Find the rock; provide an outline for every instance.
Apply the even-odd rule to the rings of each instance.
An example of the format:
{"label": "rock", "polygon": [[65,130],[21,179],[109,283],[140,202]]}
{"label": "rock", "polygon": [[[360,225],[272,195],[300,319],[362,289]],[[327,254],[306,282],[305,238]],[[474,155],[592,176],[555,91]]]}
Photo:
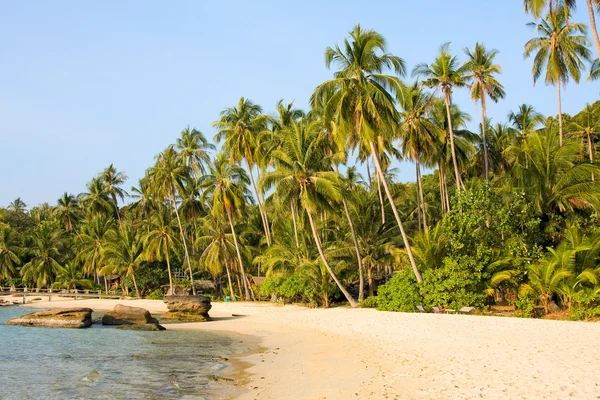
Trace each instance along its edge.
{"label": "rock", "polygon": [[192,322],[204,322],[209,320],[208,314],[205,315],[201,314],[195,314],[187,312],[169,312],[161,314],[161,320],[166,321]]}
{"label": "rock", "polygon": [[153,318],[151,316],[149,311],[145,309],[137,307],[133,307],[117,304],[112,311],[105,314],[102,319],[103,325],[140,325],[152,323],[158,322]]}
{"label": "rock", "polygon": [[561,310],[557,304],[553,301],[550,301],[548,305],[548,309],[549,313],[556,313],[561,311]]}
{"label": "rock", "polygon": [[148,324],[126,325],[121,325],[116,328],[119,329],[126,330],[147,331],[163,331],[167,329],[157,323],[150,323]]}
{"label": "rock", "polygon": [[167,289],[166,297],[167,296],[186,296],[190,295],[191,291],[191,289],[190,288],[186,288],[175,286],[174,285],[173,292],[171,292],[171,288]]}
{"label": "rock", "polygon": [[6,324],[14,325],[29,326],[59,327],[68,328],[88,328],[92,323],[92,309],[88,308],[71,308],[69,309],[60,309],[31,313],[23,316],[15,317],[7,321]]}
{"label": "rock", "polygon": [[208,311],[212,308],[209,297],[199,295],[195,296],[165,296],[164,300],[170,313],[186,313],[205,316],[203,317],[208,317]]}

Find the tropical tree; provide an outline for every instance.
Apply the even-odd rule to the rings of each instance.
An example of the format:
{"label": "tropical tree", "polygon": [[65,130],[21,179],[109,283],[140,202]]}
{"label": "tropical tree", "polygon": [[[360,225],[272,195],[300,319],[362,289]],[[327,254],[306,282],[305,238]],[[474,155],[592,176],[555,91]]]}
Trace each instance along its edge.
{"label": "tropical tree", "polygon": [[193,279],[193,275],[190,258],[185,235],[176,200],[178,194],[180,195],[185,191],[184,186],[190,178],[189,167],[185,164],[183,160],[173,148],[169,147],[157,156],[156,164],[149,170],[149,176],[153,192],[157,198],[168,200],[175,213],[179,228],[181,239],[183,245],[185,257],[192,286],[193,295],[197,295]]}
{"label": "tropical tree", "polygon": [[106,185],[102,179],[97,177],[90,181],[87,186],[87,192],[82,193],[78,196],[81,204],[91,216],[96,216],[100,215],[106,217],[113,215],[114,209],[114,204],[111,200],[110,194],[107,189]]}
{"label": "tropical tree", "polygon": [[24,202],[24,201],[19,197],[12,202],[11,202],[7,208],[8,210],[13,212],[16,213],[21,213],[25,212],[27,206]]}
{"label": "tropical tree", "polygon": [[462,182],[457,160],[454,139],[453,123],[451,114],[452,104],[452,97],[454,88],[460,88],[467,85],[466,76],[467,71],[465,66],[460,66],[456,57],[451,55],[450,50],[450,42],[442,45],[436,58],[433,63],[429,64],[422,63],[417,65],[413,71],[413,76],[426,78],[423,83],[427,87],[439,89],[442,93],[445,102],[448,121],[448,136],[450,140],[450,146],[454,168],[457,187],[457,192],[460,193],[461,186]]}
{"label": "tropical tree", "polygon": [[182,246],[181,242],[173,232],[171,215],[167,209],[163,207],[157,210],[151,216],[149,232],[143,237],[143,245],[146,259],[150,261],[160,261],[165,260],[167,265],[170,293],[174,294],[173,280],[171,266],[171,253],[176,254]]}
{"label": "tropical tree", "polygon": [[62,197],[58,199],[56,213],[59,220],[63,225],[67,232],[73,232],[79,220],[80,215],[79,200],[74,196],[65,192]]}
{"label": "tropical tree", "polygon": [[257,165],[256,160],[255,152],[257,148],[257,139],[260,133],[265,130],[268,117],[262,114],[262,108],[258,105],[249,100],[242,97],[236,106],[227,108],[222,111],[220,120],[214,122],[213,124],[218,130],[215,140],[219,142],[224,141],[222,147],[224,152],[229,156],[230,162],[240,164],[242,160],[246,161],[248,173],[261,216],[268,246],[270,246],[271,242],[271,238],[268,217],[264,210],[259,191],[258,191],[254,177],[253,167]]}
{"label": "tropical tree", "polygon": [[501,73],[501,65],[493,63],[498,51],[494,49],[488,51],[484,45],[478,42],[472,51],[467,48],[464,50],[468,58],[465,66],[467,74],[466,78],[470,83],[471,99],[481,102],[482,119],[481,123],[484,155],[485,175],[485,179],[489,180],[489,162],[487,141],[486,134],[486,98],[488,97],[495,102],[505,97],[505,93],[503,85],[499,83],[495,76]]}
{"label": "tropical tree", "polygon": [[180,137],[176,139],[175,149],[179,152],[180,156],[193,173],[196,179],[205,172],[205,167],[210,161],[210,151],[215,149],[214,145],[208,142],[202,132],[188,126],[181,133]]}
{"label": "tropical tree", "polygon": [[544,122],[544,118],[542,114],[538,113],[532,105],[523,104],[519,106],[518,111],[511,111],[508,116],[508,119],[515,129],[519,131],[523,139],[526,139],[528,135],[533,134]]}
{"label": "tropical tree", "polygon": [[39,288],[44,287],[54,281],[56,275],[61,268],[60,261],[62,255],[63,243],[61,232],[52,222],[44,222],[38,228],[34,230],[31,237],[31,241],[28,245],[28,252],[30,257],[30,261],[23,265],[20,271],[22,278],[26,281],[33,282]]}
{"label": "tropical tree", "polygon": [[75,240],[78,251],[75,258],[76,263],[82,263],[84,274],[93,274],[96,278],[100,269],[104,266],[103,251],[106,245],[109,241],[114,227],[114,220],[100,215],[96,215],[86,220],[81,226]]}
{"label": "tropical tree", "polygon": [[127,181],[128,177],[122,172],[117,171],[117,170],[112,163],[100,174],[100,178],[106,187],[106,191],[110,198],[118,219],[120,223],[121,219],[118,204],[118,200],[124,201],[125,197],[128,195],[126,191],[120,187]]}
{"label": "tropical tree", "polygon": [[204,176],[200,179],[200,187],[204,189],[202,197],[205,202],[210,199],[211,205],[211,215],[215,218],[223,217],[228,221],[232,234],[240,268],[242,281],[244,288],[246,301],[251,299],[251,291],[247,276],[245,271],[239,243],[234,224],[234,219],[236,219],[244,214],[248,197],[248,191],[246,185],[250,184],[248,176],[243,169],[231,164],[224,153],[218,153],[215,160],[209,167],[209,173]]}
{"label": "tropical tree", "polygon": [[79,288],[84,289],[91,289],[93,286],[93,282],[86,278],[84,278],[82,270],[75,264],[67,264],[63,267],[61,267],[57,270],[55,282],[50,286],[54,289],[61,289],[61,288],[74,290]]}
{"label": "tropical tree", "polygon": [[336,64],[340,69],[334,74],[334,79],[324,82],[317,87],[311,98],[313,106],[325,103],[323,114],[335,129],[346,137],[349,143],[357,143],[360,149],[368,149],[376,168],[379,183],[383,185],[407,250],[411,266],[418,281],[422,279],[412,256],[410,245],[381,164],[381,154],[389,140],[389,135],[393,132],[399,119],[393,95],[401,89],[399,77],[383,73],[390,68],[398,75],[405,75],[405,64],[402,59],[386,52],[386,42],[383,36],[372,30],[363,30],[359,24],[350,33],[350,39],[345,39],[343,51],[339,46],[327,48],[325,54],[326,67]]}
{"label": "tropical tree", "polygon": [[104,268],[123,277],[128,276],[132,278],[137,297],[140,297],[140,292],[137,285],[135,274],[145,260],[145,256],[143,243],[143,239],[132,227],[125,225],[120,230],[112,232],[112,236],[104,247],[102,256],[106,265]]}
{"label": "tropical tree", "polygon": [[20,264],[20,259],[19,255],[22,251],[18,244],[18,239],[15,233],[8,225],[0,223],[0,279],[10,279],[15,275],[16,269]]}
{"label": "tropical tree", "polygon": [[565,86],[571,78],[578,84],[581,74],[581,70],[585,68],[583,60],[590,61],[591,57],[588,48],[588,40],[586,36],[587,29],[584,24],[571,21],[567,23],[564,13],[560,10],[550,10],[547,16],[538,23],[532,22],[527,25],[537,30],[539,36],[532,38],[526,43],[524,57],[528,58],[535,54],[532,70],[534,85],[542,75],[545,68],[546,72],[544,78],[546,84],[556,85],[557,91],[560,144],[563,145],[563,122],[561,100],[561,84]]}
{"label": "tropical tree", "polygon": [[587,104],[584,110],[578,114],[578,117],[571,120],[569,127],[568,125],[569,134],[580,137],[583,139],[587,140],[588,154],[590,163],[594,163],[594,137],[600,133],[600,117],[595,109],[589,104]]}

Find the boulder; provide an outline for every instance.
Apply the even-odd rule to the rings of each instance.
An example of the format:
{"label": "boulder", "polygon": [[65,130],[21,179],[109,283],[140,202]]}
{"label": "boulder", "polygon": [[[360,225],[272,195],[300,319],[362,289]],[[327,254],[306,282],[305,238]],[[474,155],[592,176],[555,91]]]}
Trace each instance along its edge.
{"label": "boulder", "polygon": [[208,316],[209,315],[195,314],[187,312],[167,312],[160,315],[161,321],[182,322],[204,322],[210,319]]}
{"label": "boulder", "polygon": [[151,316],[149,311],[143,308],[126,306],[126,305],[117,304],[114,309],[103,316],[102,321],[103,325],[141,325],[158,322]]}
{"label": "boulder", "polygon": [[126,330],[147,331],[162,331],[167,329],[157,323],[150,323],[148,324],[126,325],[121,325],[117,327],[117,329]]}
{"label": "boulder", "polygon": [[173,292],[171,292],[170,286],[167,290],[166,296],[187,296],[191,293],[191,289],[189,288],[185,288],[177,286],[173,286]]}
{"label": "boulder", "polygon": [[70,328],[88,328],[92,323],[92,309],[88,308],[70,308],[68,309],[58,309],[32,313],[23,316],[15,317],[6,321],[6,324],[14,325],[29,326],[55,327]]}
{"label": "boulder", "polygon": [[186,313],[205,316],[203,317],[208,317],[208,311],[212,308],[209,297],[198,295],[196,296],[165,296],[164,301],[166,304],[169,312]]}

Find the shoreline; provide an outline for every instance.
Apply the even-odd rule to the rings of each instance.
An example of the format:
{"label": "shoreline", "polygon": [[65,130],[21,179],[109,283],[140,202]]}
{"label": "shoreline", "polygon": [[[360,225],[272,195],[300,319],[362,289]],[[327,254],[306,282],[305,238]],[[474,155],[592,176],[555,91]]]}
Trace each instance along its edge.
{"label": "shoreline", "polygon": [[[600,396],[600,349],[590,344],[600,340],[600,323],[507,318],[488,316],[452,315],[383,312],[370,309],[351,309],[347,308],[313,309],[297,306],[280,306],[267,303],[217,303],[210,312],[211,322],[171,324],[168,329],[209,331],[237,335],[248,347],[250,341],[255,340],[254,352],[233,354],[230,359],[232,370],[223,374],[237,379],[244,390],[235,399],[374,399],[479,398],[502,399],[523,398],[527,399],[594,398]],[[115,302],[142,307],[146,304],[151,312],[159,312],[164,303],[150,300],[78,300],[47,303],[38,302],[24,306],[36,308],[88,306],[96,310],[111,309]]]}

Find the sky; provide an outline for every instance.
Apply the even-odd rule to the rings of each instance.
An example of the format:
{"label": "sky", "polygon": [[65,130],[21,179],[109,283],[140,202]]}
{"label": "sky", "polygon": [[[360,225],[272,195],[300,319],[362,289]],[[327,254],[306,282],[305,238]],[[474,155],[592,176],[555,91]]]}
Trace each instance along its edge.
{"label": "sky", "polygon": [[[523,60],[523,46],[535,33],[525,25],[532,19],[523,12],[521,1],[437,0],[360,2],[356,1],[194,1],[108,0],[99,2],[34,0],[1,2],[0,15],[0,206],[6,206],[19,196],[30,206],[45,202],[54,204],[64,191],[75,194],[85,191],[85,184],[111,163],[128,175],[127,189],[136,184],[159,152],[174,141],[185,126],[195,127],[211,139],[216,132],[211,126],[223,108],[235,105],[243,95],[272,113],[278,100],[293,101],[296,106],[307,109],[309,96],[318,84],[332,77],[333,71],[325,68],[324,49],[342,42],[356,23],[379,32],[388,40],[388,52],[404,58],[410,71],[417,63],[432,61],[442,43],[452,42],[452,51],[464,60],[463,50],[479,41],[500,51],[496,60],[503,68],[500,78],[506,90],[506,99],[488,105],[488,114],[496,122],[504,122],[509,111],[524,103],[532,104],[545,115],[557,113],[556,88],[539,83],[534,87],[531,75],[531,60]],[[569,84],[563,95],[563,112],[574,114],[599,97],[600,82]],[[481,111],[464,89],[457,90],[453,101],[472,116],[471,130],[477,130]],[[400,163],[399,181],[414,181],[414,167],[408,163]],[[582,5],[576,19],[587,23],[586,10]]]}

